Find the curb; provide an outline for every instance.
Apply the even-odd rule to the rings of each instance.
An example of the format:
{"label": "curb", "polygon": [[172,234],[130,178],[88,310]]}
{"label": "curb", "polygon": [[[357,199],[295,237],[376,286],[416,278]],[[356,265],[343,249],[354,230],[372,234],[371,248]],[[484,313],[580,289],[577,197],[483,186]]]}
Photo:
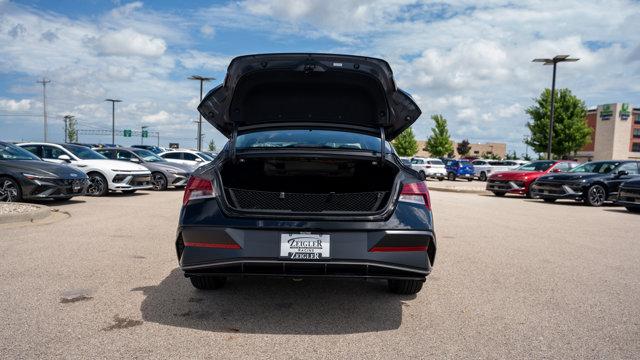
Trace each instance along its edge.
{"label": "curb", "polygon": [[447,192],[458,193],[479,194],[485,194],[489,192],[485,190],[458,189],[460,188],[443,188],[433,187],[429,186],[428,188],[430,191]]}
{"label": "curb", "polygon": [[38,208],[36,210],[25,213],[11,214],[7,214],[0,216],[0,224],[5,224],[19,222],[34,222],[32,221],[43,219],[50,215],[51,212],[48,206],[37,204],[24,204]]}

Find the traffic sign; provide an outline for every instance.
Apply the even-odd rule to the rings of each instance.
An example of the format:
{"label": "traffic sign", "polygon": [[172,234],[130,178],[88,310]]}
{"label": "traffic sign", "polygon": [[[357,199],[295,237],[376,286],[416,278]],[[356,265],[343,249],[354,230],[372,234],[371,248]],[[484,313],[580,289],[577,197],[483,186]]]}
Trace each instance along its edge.
{"label": "traffic sign", "polygon": [[130,129],[126,129],[124,130],[123,131],[123,136],[126,137],[132,137],[132,130]]}

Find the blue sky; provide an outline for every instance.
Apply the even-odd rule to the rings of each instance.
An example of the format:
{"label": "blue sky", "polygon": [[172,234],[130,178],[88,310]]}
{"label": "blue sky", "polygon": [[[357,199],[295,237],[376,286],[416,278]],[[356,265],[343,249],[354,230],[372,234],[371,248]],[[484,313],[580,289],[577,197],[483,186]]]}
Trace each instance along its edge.
{"label": "blue sky", "polygon": [[[35,82],[44,76],[52,81],[48,88],[49,140],[63,140],[63,115],[75,115],[81,129],[110,129],[111,107],[103,99],[113,97],[124,99],[117,110],[117,129],[138,129],[143,125],[160,132],[162,145],[175,141],[186,147],[195,146],[198,84],[185,78],[194,74],[217,77],[206,88],[219,84],[230,59],[241,54],[284,51],[353,53],[381,57],[391,62],[398,85],[413,94],[424,114],[413,127],[419,139],[427,138],[432,122],[428,116],[440,112],[448,118],[453,139],[475,142],[499,141],[508,143],[508,149],[523,153],[522,138],[527,135],[525,109],[550,81],[550,69],[530,62],[534,58],[568,53],[581,59],[577,64],[563,64],[558,73],[558,87],[569,87],[590,106],[617,101],[640,105],[640,32],[633,31],[640,15],[640,3],[633,1],[586,2],[580,1],[485,1],[454,0],[446,3],[409,0],[333,1],[264,0],[167,2],[59,1],[0,1],[0,138],[6,140],[42,140],[42,88]],[[205,143],[212,138],[221,146],[226,140],[208,124],[204,125]],[[110,136],[81,136],[81,142],[110,142]],[[127,145],[140,140],[120,138],[116,142]]]}

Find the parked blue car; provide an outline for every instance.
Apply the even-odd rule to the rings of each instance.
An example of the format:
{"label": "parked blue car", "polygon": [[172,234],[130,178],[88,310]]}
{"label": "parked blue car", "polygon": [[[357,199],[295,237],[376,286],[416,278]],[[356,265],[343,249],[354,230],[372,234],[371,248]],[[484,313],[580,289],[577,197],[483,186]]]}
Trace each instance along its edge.
{"label": "parked blue car", "polygon": [[474,177],[474,167],[469,161],[465,160],[445,160],[445,167],[447,172],[447,176],[448,180],[454,181],[458,178],[462,178],[472,181]]}

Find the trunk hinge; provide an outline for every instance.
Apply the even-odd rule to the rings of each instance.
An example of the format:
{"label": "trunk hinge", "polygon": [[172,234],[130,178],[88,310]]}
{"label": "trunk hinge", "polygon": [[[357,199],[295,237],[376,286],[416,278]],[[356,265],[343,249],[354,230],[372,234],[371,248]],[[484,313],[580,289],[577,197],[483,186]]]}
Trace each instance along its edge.
{"label": "trunk hinge", "polygon": [[385,159],[385,155],[386,143],[384,127],[380,127],[380,137],[381,141],[380,158],[380,166],[384,166],[383,165]]}
{"label": "trunk hinge", "polygon": [[234,123],[233,130],[231,135],[230,144],[230,157],[232,162],[235,163],[236,161],[236,149],[237,131],[237,127]]}

